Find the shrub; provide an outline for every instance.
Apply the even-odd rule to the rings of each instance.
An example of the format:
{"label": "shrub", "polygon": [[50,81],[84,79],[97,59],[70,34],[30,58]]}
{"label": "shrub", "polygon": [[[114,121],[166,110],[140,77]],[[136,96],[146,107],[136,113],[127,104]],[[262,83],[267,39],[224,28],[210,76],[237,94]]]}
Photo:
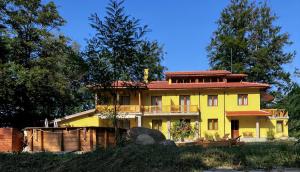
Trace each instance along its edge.
{"label": "shrub", "polygon": [[187,122],[184,120],[179,120],[175,121],[170,130],[170,133],[172,137],[175,141],[182,140],[180,141],[184,141],[184,139],[194,135],[194,130],[191,126],[189,122]]}
{"label": "shrub", "polygon": [[270,127],[269,130],[267,133],[267,139],[270,140],[274,140],[275,139],[275,135],[274,137],[275,133],[274,132]]}

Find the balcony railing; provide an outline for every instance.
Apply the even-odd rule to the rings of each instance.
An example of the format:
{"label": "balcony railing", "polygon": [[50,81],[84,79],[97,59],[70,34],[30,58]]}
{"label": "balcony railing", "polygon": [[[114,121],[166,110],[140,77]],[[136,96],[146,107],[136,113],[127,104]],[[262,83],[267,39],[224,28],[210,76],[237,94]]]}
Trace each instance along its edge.
{"label": "balcony railing", "polygon": [[198,105],[165,105],[161,106],[143,106],[143,108],[142,108],[144,113],[195,113],[199,111]]}
{"label": "balcony railing", "polygon": [[261,109],[270,113],[272,117],[279,118],[284,118],[288,117],[288,112],[284,109]]}
{"label": "balcony railing", "polygon": [[[118,112],[127,112],[129,113],[140,112],[140,106],[138,105],[117,105],[116,107]],[[102,111],[113,111],[115,107],[112,105],[97,105],[97,111],[101,112]]]}
{"label": "balcony railing", "polygon": [[[133,113],[139,112],[150,113],[195,113],[199,112],[199,110],[198,105],[172,105],[154,106],[141,106],[141,107],[138,105],[117,105],[116,107],[118,112]],[[100,112],[106,112],[115,110],[113,105],[97,105],[97,111]]]}

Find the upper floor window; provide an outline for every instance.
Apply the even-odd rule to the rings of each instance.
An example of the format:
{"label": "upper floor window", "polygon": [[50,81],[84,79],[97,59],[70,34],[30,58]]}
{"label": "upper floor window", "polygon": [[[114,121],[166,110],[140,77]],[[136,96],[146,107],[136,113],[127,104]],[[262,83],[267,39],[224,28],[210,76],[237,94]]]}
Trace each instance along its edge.
{"label": "upper floor window", "polygon": [[218,104],[218,96],[216,95],[208,95],[208,106],[217,106]]}
{"label": "upper floor window", "polygon": [[130,96],[120,96],[119,103],[121,105],[130,105]]}
{"label": "upper floor window", "polygon": [[238,97],[238,105],[248,105],[248,94],[239,94]]}
{"label": "upper floor window", "polygon": [[208,130],[218,130],[218,119],[208,119]]}

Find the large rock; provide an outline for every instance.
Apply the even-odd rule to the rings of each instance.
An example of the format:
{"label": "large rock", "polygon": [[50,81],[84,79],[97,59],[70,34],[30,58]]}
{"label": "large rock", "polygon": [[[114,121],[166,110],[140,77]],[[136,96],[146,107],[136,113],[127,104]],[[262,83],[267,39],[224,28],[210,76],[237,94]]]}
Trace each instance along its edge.
{"label": "large rock", "polygon": [[156,143],[155,142],[155,140],[150,136],[146,134],[140,134],[142,135],[138,135],[136,140],[136,144],[144,145],[148,145]]}
{"label": "large rock", "polygon": [[134,127],[129,130],[127,136],[128,140],[138,144],[137,141],[138,136],[142,135],[144,136],[141,137],[143,138],[147,137],[145,136],[144,135],[148,135],[147,139],[150,140],[149,137],[151,137],[154,141],[154,143],[158,143],[164,140],[166,140],[165,136],[160,132],[160,131],[147,128],[141,127]]}
{"label": "large rock", "polygon": [[176,146],[175,142],[171,140],[164,140],[158,143],[165,146]]}

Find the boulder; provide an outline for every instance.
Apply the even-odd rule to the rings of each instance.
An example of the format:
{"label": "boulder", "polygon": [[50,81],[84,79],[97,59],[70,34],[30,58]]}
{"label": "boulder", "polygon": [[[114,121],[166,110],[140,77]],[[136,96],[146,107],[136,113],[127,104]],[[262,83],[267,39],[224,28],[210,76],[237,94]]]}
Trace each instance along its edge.
{"label": "boulder", "polygon": [[138,135],[136,140],[135,142],[136,144],[145,145],[155,144],[155,140],[150,136],[146,134],[140,134],[142,135]]}
{"label": "boulder", "polygon": [[165,146],[176,146],[175,142],[171,140],[164,140],[158,143]]}
{"label": "boulder", "polygon": [[[158,143],[164,140],[166,140],[165,136],[160,132],[160,131],[147,128],[141,127],[134,127],[129,130],[127,134],[127,139],[132,142],[136,143],[138,136],[143,135],[147,135],[153,139],[154,141],[154,143]],[[142,136],[143,139],[143,137],[145,138],[146,136]],[[147,139],[149,139],[148,137]]]}

